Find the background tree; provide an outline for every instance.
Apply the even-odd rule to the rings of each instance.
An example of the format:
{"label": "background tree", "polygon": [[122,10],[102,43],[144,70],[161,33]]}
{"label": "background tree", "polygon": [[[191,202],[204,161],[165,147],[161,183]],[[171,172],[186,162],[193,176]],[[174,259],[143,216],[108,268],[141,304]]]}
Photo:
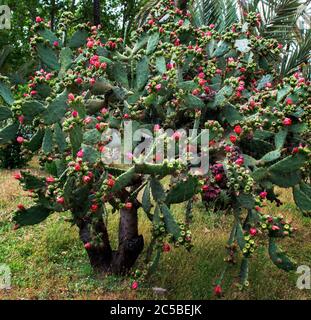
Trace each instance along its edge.
{"label": "background tree", "polygon": [[100,6],[100,1],[98,0],[94,0],[93,3],[93,7],[94,21],[94,25],[97,26],[101,23]]}
{"label": "background tree", "polygon": [[0,53],[2,57],[0,61],[4,61],[5,54],[5,64],[2,64],[1,74],[9,74],[13,83],[25,83],[25,77],[34,65],[29,54],[29,41],[31,29],[38,15],[46,21],[50,21],[52,30],[54,31],[55,25],[59,23],[62,13],[66,11],[71,12],[74,16],[74,24],[90,22],[96,25],[101,22],[103,26],[103,34],[110,37],[123,37],[127,38],[126,34],[130,33],[135,15],[146,1],[144,0],[133,0],[129,1],[117,0],[83,0],[79,1],[75,0],[23,0],[19,1],[9,0],[3,0],[0,4],[8,4],[12,12],[11,30],[0,30]]}

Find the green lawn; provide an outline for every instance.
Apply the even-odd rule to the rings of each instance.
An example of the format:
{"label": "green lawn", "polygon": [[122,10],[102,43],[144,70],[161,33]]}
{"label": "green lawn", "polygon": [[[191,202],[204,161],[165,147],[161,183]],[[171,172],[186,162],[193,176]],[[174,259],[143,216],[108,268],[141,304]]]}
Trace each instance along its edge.
{"label": "green lawn", "polygon": [[[192,227],[194,247],[190,254],[182,248],[174,249],[168,253],[163,254],[158,272],[146,283],[136,291],[130,290],[130,279],[113,276],[101,277],[94,275],[89,265],[86,253],[78,238],[77,230],[65,221],[69,214],[54,214],[46,222],[36,226],[13,231],[10,220],[12,212],[19,202],[31,204],[31,198],[21,191],[17,181],[12,178],[13,171],[1,170],[0,175],[0,263],[10,264],[12,272],[12,289],[5,292],[0,290],[0,299],[148,299],[152,298],[165,299],[214,299],[213,288],[215,281],[225,266],[224,258],[226,254],[225,246],[230,228],[230,216],[212,214],[208,214],[199,203],[195,205],[194,220]],[[250,264],[250,287],[242,292],[237,288],[239,265],[229,268],[223,284],[225,294],[223,299],[311,299],[311,290],[300,290],[296,288],[297,275],[293,273],[289,274],[277,269],[270,260],[264,247],[257,250]],[[289,193],[282,191],[282,198],[285,203],[281,208],[269,207],[271,211],[278,211],[293,219],[293,224],[299,229],[294,238],[281,240],[283,248],[300,264],[311,265],[311,219],[305,218],[296,210]],[[140,230],[148,243],[150,224],[141,211]],[[115,245],[117,234],[113,232],[118,224],[118,215],[110,215],[108,228]],[[159,287],[167,289],[167,294],[163,296],[155,296],[152,287]],[[181,217],[184,211],[183,206],[177,206],[176,210]],[[138,263],[138,269],[143,260],[143,256]]]}

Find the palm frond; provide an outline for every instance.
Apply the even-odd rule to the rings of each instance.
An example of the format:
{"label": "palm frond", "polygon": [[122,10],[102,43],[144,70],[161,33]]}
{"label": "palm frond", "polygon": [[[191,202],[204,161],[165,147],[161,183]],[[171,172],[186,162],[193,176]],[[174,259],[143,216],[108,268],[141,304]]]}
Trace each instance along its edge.
{"label": "palm frond", "polygon": [[241,0],[239,1],[242,7],[245,12],[256,12],[258,9],[258,7],[260,0]]}
{"label": "palm frond", "polygon": [[258,5],[259,10],[262,14],[262,24],[260,30],[261,35],[267,37],[272,37],[283,43],[289,40],[293,37],[294,27],[296,26],[299,13],[298,9],[302,6],[299,0],[262,0]]}
{"label": "palm frond", "polygon": [[141,27],[144,23],[145,25],[148,16],[150,12],[154,7],[155,5],[159,3],[159,0],[150,0],[145,3],[145,4],[140,10],[136,17],[136,23],[138,27]]}
{"label": "palm frond", "polygon": [[290,45],[288,54],[284,58],[281,67],[281,75],[288,75],[293,73],[298,70],[299,66],[305,65],[306,76],[310,79],[310,70],[311,48],[311,30],[308,30],[305,35],[301,43],[294,42]]}
{"label": "palm frond", "polygon": [[224,18],[225,20],[225,28],[229,28],[233,24],[239,22],[241,18],[239,15],[238,11],[239,5],[238,7],[239,1],[238,2],[230,0],[228,1],[229,0],[225,1],[224,0],[225,8]]}
{"label": "palm frond", "polygon": [[219,31],[222,31],[229,27],[234,23],[238,22],[239,20],[238,6],[237,1],[233,0],[213,0],[215,1],[207,0],[202,0],[198,1],[194,1],[193,11],[194,13],[196,25],[198,26],[214,24],[216,29]]}
{"label": "palm frond", "polygon": [[311,0],[309,0],[302,4],[298,10],[298,17],[299,15],[298,24],[300,29],[303,30],[309,30],[311,27]]}

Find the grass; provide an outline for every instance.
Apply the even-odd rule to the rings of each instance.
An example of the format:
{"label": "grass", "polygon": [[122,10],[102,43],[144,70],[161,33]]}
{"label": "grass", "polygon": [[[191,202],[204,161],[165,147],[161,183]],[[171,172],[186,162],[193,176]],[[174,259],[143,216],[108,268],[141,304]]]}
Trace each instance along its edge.
{"label": "grass", "polygon": [[[230,230],[231,220],[230,216],[214,214],[207,214],[202,205],[196,204],[194,210],[194,222],[192,226],[194,248],[190,253],[181,248],[173,249],[168,253],[162,255],[161,262],[158,270],[147,283],[136,291],[130,290],[130,278],[111,276],[101,277],[94,275],[89,265],[86,253],[78,237],[77,229],[65,221],[68,214],[54,214],[40,225],[12,231],[11,215],[18,203],[31,204],[31,200],[20,188],[17,181],[12,178],[13,171],[1,170],[0,175],[0,263],[8,263],[12,272],[12,289],[0,292],[0,299],[142,299],[214,299],[213,287],[217,278],[225,267],[224,258],[226,254],[225,245]],[[249,279],[250,285],[246,290],[240,291],[237,286],[239,269],[238,265],[229,268],[222,284],[225,294],[223,299],[311,299],[311,290],[300,290],[296,288],[297,274],[284,272],[276,268],[269,259],[266,247],[258,249],[251,261]],[[282,246],[299,264],[311,265],[311,220],[302,216],[293,203],[290,192],[280,190],[284,205],[278,209],[273,205],[267,206],[270,212],[281,212],[290,219],[299,230],[294,238],[281,240]],[[111,215],[108,227],[114,246],[117,242],[115,230],[118,224],[118,215]],[[148,243],[150,225],[141,211],[140,214],[140,230]],[[151,288],[158,287],[167,289],[165,296],[157,296]],[[182,216],[184,208],[181,204],[175,207],[178,216]],[[138,267],[142,264],[143,256],[138,262]]]}

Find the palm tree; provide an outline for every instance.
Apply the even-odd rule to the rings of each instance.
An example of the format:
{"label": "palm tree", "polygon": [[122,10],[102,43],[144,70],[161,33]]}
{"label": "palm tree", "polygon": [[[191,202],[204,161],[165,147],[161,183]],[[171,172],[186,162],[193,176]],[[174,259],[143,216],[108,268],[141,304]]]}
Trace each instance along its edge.
{"label": "palm tree", "polygon": [[311,0],[304,1],[296,0],[199,0],[195,0],[192,9],[195,22],[197,26],[206,25],[213,23],[218,31],[223,31],[234,23],[243,22],[244,16],[243,12],[259,12],[261,15],[261,23],[258,27],[258,34],[264,37],[277,39],[285,48],[281,64],[278,71],[282,77],[294,73],[299,67],[305,74],[305,76],[310,77],[310,60],[311,44],[310,21],[310,15],[307,13],[311,6]]}
{"label": "palm tree", "polygon": [[[192,11],[193,21],[197,27],[211,24],[215,25],[216,30],[223,32],[235,23],[244,22],[244,13],[251,12],[258,12],[261,16],[261,24],[257,27],[258,35],[268,38],[276,38],[284,47],[284,53],[282,58],[282,62],[279,67],[279,74],[283,77],[296,71],[300,68],[305,74],[305,76],[310,77],[310,57],[311,47],[310,16],[309,11],[311,7],[311,0],[307,0],[303,1],[299,0],[193,0],[188,2],[188,8]],[[140,12],[137,18],[138,25],[142,24],[146,21],[148,14],[158,1],[156,0],[149,0]]]}

